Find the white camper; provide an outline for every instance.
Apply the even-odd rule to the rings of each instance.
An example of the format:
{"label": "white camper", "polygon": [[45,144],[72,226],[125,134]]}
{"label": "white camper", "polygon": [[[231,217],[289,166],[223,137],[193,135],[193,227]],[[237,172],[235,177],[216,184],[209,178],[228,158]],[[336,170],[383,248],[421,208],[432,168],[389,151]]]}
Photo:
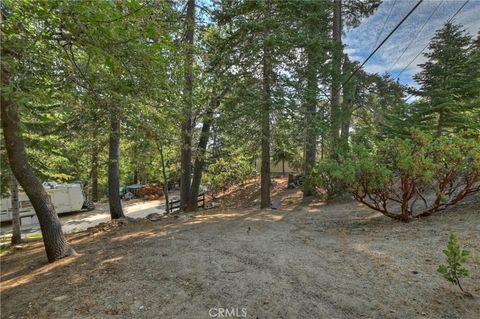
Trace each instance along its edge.
{"label": "white camper", "polygon": [[[78,211],[85,209],[91,210],[94,209],[93,203],[86,201],[84,195],[82,187],[80,184],[66,184],[64,185],[50,182],[43,184],[55,208],[57,214],[62,214],[62,213]],[[19,193],[19,205],[20,217],[34,216],[35,212],[26,194],[20,190]],[[10,221],[12,220],[11,201],[11,197],[7,198],[3,198],[1,202],[0,217],[0,222]]]}

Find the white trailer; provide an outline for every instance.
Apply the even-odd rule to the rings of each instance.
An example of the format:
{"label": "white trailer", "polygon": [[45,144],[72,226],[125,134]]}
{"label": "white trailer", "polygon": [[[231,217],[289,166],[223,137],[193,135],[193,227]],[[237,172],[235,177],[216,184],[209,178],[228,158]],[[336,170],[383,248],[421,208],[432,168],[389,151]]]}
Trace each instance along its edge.
{"label": "white trailer", "polygon": [[[51,187],[49,183],[44,183],[44,186],[55,208],[57,214],[78,211],[85,209],[91,210],[94,209],[93,203],[87,202],[84,196],[83,190],[80,184],[57,185]],[[30,217],[35,215],[35,212],[26,194],[20,190],[19,193],[19,205],[20,217]],[[10,197],[6,198],[3,198],[1,202],[0,217],[0,222],[11,221],[12,219],[12,213],[11,208],[12,206]]]}

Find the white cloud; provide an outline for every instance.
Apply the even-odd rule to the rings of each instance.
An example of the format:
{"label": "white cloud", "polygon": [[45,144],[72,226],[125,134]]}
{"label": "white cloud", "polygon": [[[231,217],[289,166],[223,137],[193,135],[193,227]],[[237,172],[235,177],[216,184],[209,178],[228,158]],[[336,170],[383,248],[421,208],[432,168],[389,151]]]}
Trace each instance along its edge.
{"label": "white cloud", "polygon": [[[417,9],[388,40],[366,65],[365,69],[369,72],[377,72],[382,73],[389,70],[394,75],[400,72],[429,42],[434,33],[463,5],[463,0],[438,0],[434,1],[424,1]],[[345,52],[354,60],[363,61],[375,47],[375,43],[379,44],[415,4],[417,0],[406,0],[404,1],[384,1],[374,15],[364,20],[358,28],[351,30],[346,34],[345,41],[346,47]],[[480,1],[470,1],[455,18],[454,22],[465,26],[470,33],[474,35],[480,30]],[[402,73],[402,79],[410,85],[411,77],[420,70],[418,64],[425,62],[425,58],[421,55]],[[422,25],[427,21],[422,30]],[[407,50],[403,52],[409,46]]]}
{"label": "white cloud", "polygon": [[386,65],[378,64],[368,64],[364,66],[364,68],[367,72],[371,73],[375,73],[382,74],[386,72],[387,70],[388,69],[384,66]]}
{"label": "white cloud", "polygon": [[342,51],[345,51],[343,52],[349,55],[352,55],[359,51],[359,49],[355,48],[347,48],[349,47],[346,48]]}

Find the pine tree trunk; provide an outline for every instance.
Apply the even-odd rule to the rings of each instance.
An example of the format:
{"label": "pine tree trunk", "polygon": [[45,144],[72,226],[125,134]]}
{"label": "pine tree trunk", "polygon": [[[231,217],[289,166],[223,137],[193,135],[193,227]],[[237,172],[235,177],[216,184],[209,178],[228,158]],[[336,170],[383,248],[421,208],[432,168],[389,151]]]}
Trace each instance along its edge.
{"label": "pine tree trunk", "polygon": [[119,190],[120,188],[120,183],[119,179],[120,175],[119,171],[120,145],[120,117],[112,109],[110,117],[111,126],[109,140],[109,155],[108,178],[109,205],[110,209],[111,219],[116,219],[125,217],[123,212]]}
{"label": "pine tree trunk", "polygon": [[168,189],[168,181],[166,173],[164,158],[163,149],[163,144],[157,142],[157,147],[159,151],[160,155],[162,171],[162,174],[164,182],[163,189],[164,187],[165,205],[165,210],[166,214],[170,214],[170,207]]}
{"label": "pine tree trunk", "polygon": [[214,100],[211,105],[207,110],[206,115],[202,127],[197,149],[197,153],[194,166],[193,176],[189,201],[187,209],[189,211],[198,211],[198,206],[197,199],[201,182],[202,174],[205,164],[206,149],[208,144],[210,128],[212,123],[213,115],[213,110],[218,102]]}
{"label": "pine tree trunk", "polygon": [[186,45],[185,66],[185,79],[184,102],[185,103],[184,118],[182,126],[181,168],[180,191],[180,209],[185,210],[188,204],[190,195],[191,179],[192,145],[192,122],[193,100],[193,65],[194,61],[193,52],[194,43],[195,21],[195,0],[187,0],[186,26],[185,45]]}
{"label": "pine tree trunk", "polygon": [[261,163],[261,202],[260,207],[263,209],[271,206],[270,191],[271,182],[270,177],[270,119],[271,97],[271,75],[272,71],[271,60],[271,48],[266,44],[264,44],[264,48],[262,65],[263,77],[262,83],[263,97],[261,115],[261,150],[262,154]]}
{"label": "pine tree trunk", "polygon": [[334,0],[333,30],[333,38],[335,47],[333,48],[332,61],[332,65],[331,108],[331,143],[332,154],[334,158],[338,158],[336,148],[339,137],[340,123],[340,99],[341,77],[341,68],[342,46],[342,17],[341,13],[342,7],[342,0]]}
{"label": "pine tree trunk", "polygon": [[183,210],[185,209],[189,199],[190,194],[191,172],[191,158],[192,154],[191,147],[191,121],[189,118],[182,126],[182,138],[181,161],[181,166],[180,189],[180,209]]}
{"label": "pine tree trunk", "polygon": [[99,201],[98,200],[98,150],[94,148],[94,152],[92,155],[92,161],[91,182],[91,198],[93,202]]}
{"label": "pine tree trunk", "polygon": [[344,110],[344,116],[342,125],[340,138],[342,147],[345,149],[343,150],[348,150],[349,140],[349,135],[351,123],[352,113],[351,108],[349,104],[346,104]]}
{"label": "pine tree trunk", "polygon": [[11,180],[12,184],[11,193],[12,218],[12,232],[11,245],[13,246],[21,243],[20,217],[19,208],[18,188],[18,184],[16,178],[12,174]]}
{"label": "pine tree trunk", "polygon": [[[5,145],[10,166],[13,173],[27,195],[35,211],[39,221],[43,240],[47,256],[49,262],[53,262],[62,258],[75,254],[75,252],[64,237],[60,221],[53,205],[46,191],[34,172],[28,161],[23,138],[19,134],[19,125],[20,121],[18,111],[16,105],[5,98],[4,94],[1,95],[1,119]],[[2,70],[2,86],[8,85],[8,74]]]}
{"label": "pine tree trunk", "polygon": [[[304,174],[306,177],[310,176],[312,168],[314,167],[316,159],[317,143],[316,114],[317,116],[317,70],[316,65],[313,60],[314,59],[313,55],[316,54],[307,48],[307,67],[306,71],[307,89],[305,96],[305,112],[306,134],[305,157]],[[305,183],[303,189],[304,196],[309,196],[313,195],[314,189],[307,183]]]}
{"label": "pine tree trunk", "polygon": [[136,168],[134,172],[133,182],[134,184],[138,184],[139,180],[138,179],[138,171]]}
{"label": "pine tree trunk", "polygon": [[324,158],[325,147],[324,142],[324,138],[322,135],[321,140],[321,152],[320,159],[323,160]]}
{"label": "pine tree trunk", "polygon": [[[344,154],[348,153],[349,147],[349,137],[353,108],[354,101],[357,95],[357,82],[354,76],[348,83],[346,83],[343,89],[343,100],[341,112],[341,128],[339,145],[340,147],[340,151]],[[343,68],[343,75],[351,74],[354,70],[354,66],[349,60],[348,55],[345,55],[344,59]]]}

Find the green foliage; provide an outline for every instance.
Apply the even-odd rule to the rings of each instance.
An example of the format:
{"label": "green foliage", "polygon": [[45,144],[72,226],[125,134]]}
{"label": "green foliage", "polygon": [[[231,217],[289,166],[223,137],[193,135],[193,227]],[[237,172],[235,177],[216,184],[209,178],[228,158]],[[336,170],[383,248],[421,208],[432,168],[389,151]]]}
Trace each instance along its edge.
{"label": "green foliage", "polygon": [[372,208],[381,212],[387,216],[401,220],[406,221],[416,217],[424,217],[457,203],[465,197],[476,192],[480,191],[480,145],[476,140],[460,136],[452,136],[435,139],[430,135],[416,131],[412,131],[410,138],[403,139],[399,138],[388,139],[373,147],[360,144],[353,145],[349,155],[339,162],[328,160],[319,162],[314,171],[313,181],[316,187],[323,188],[333,196],[340,191],[350,191],[354,198]]}
{"label": "green foliage", "polygon": [[[341,52],[341,46],[332,39],[333,2],[325,1],[209,1],[197,16],[198,23],[195,32],[195,47],[192,119],[192,154],[198,153],[195,147],[207,107],[211,109],[212,127],[205,158],[207,165],[204,183],[215,193],[251,177],[253,158],[258,155],[262,138],[260,111],[265,104],[265,92],[268,91],[269,125],[271,158],[274,163],[285,161],[299,171],[311,167],[305,164],[307,148],[318,152],[320,139],[323,158],[334,152],[339,156],[319,162],[304,182],[326,191],[330,197],[347,190],[373,207],[389,212],[393,206],[382,207],[386,201],[404,201],[402,195],[412,196],[400,212],[408,219],[423,201],[420,195],[426,192],[440,194],[420,212],[445,208],[477,189],[479,168],[478,145],[471,140],[451,134],[467,128],[470,137],[479,136],[480,51],[458,26],[448,25],[437,33],[421,73],[417,75],[421,99],[413,104],[404,103],[405,88],[388,75],[371,75],[361,70],[343,87],[341,111],[336,116],[328,109],[334,72],[338,82],[349,76],[356,66],[345,58],[344,66],[332,72],[334,52]],[[184,2],[158,1],[23,1],[5,0],[2,4],[6,18],[2,20],[2,50],[7,50],[2,59],[2,71],[12,75],[8,85],[2,85],[2,94],[17,103],[21,116],[21,132],[26,142],[29,159],[40,179],[66,181],[81,180],[87,187],[93,180],[93,165],[102,194],[107,184],[108,122],[112,114],[121,119],[121,145],[120,170],[122,183],[131,183],[135,174],[143,180],[162,180],[158,146],[163,146],[169,182],[177,181],[181,173],[178,163],[181,144],[185,79]],[[344,23],[348,27],[357,27],[361,20],[374,12],[381,1],[348,1],[342,5]],[[445,137],[434,139],[429,135],[411,134],[412,129],[432,133],[441,113],[446,116],[441,130]],[[8,193],[9,172],[5,154],[1,153],[1,193]],[[329,135],[332,124],[338,121],[348,125],[341,128],[345,138],[339,143]],[[266,59],[271,68],[267,83],[261,66]]]}
{"label": "green foliage", "polygon": [[3,257],[8,255],[14,253],[15,249],[8,244],[1,244],[0,247],[0,257]]}
{"label": "green foliage", "polygon": [[247,180],[254,177],[254,173],[251,160],[250,162],[246,157],[240,155],[234,157],[220,158],[211,163],[206,170],[204,178],[204,182],[208,192],[213,195],[225,190],[231,186],[242,183]]}
{"label": "green foliage", "polygon": [[447,249],[443,250],[443,252],[447,258],[447,264],[443,264],[439,265],[437,271],[442,274],[445,279],[455,285],[458,285],[461,290],[464,291],[460,283],[460,278],[468,277],[469,273],[468,269],[464,265],[470,253],[469,251],[461,249],[456,236],[452,231],[449,238]]}
{"label": "green foliage", "polygon": [[437,31],[429,46],[429,50],[424,55],[428,60],[421,65],[422,71],[415,75],[415,79],[421,86],[417,94],[424,99],[415,105],[411,114],[416,116],[419,125],[423,125],[426,130],[434,131],[437,136],[443,133],[456,132],[469,129],[478,129],[478,119],[480,115],[480,107],[478,100],[480,95],[478,88],[480,77],[480,61],[478,57],[478,49],[474,46],[472,37],[459,25],[448,23]]}
{"label": "green foliage", "polygon": [[315,188],[320,188],[328,198],[332,198],[339,194],[346,189],[345,181],[346,179],[345,173],[347,172],[346,167],[341,165],[338,161],[331,159],[324,159],[326,160],[319,161],[313,169],[311,175],[306,177],[304,183],[312,185]]}
{"label": "green foliage", "polygon": [[[157,2],[147,5],[140,1],[117,2],[103,1],[98,3],[90,1],[6,1],[2,2],[2,14],[6,13],[6,19],[2,19],[2,57],[4,50],[11,53],[2,58],[2,70],[11,73],[10,85],[2,85],[2,94],[12,99],[20,108],[22,124],[21,129],[26,143],[30,163],[41,180],[82,181],[87,188],[92,174],[92,155],[98,155],[100,188],[106,187],[106,159],[109,115],[113,112],[122,119],[122,134],[128,136],[129,142],[122,146],[130,156],[130,145],[138,143],[143,146],[144,131],[151,130],[153,126],[175,126],[176,119],[170,110],[179,99],[179,92],[175,86],[167,85],[167,80],[182,81],[175,52],[179,50],[172,45],[172,37],[179,26],[174,18],[176,14],[169,3]],[[143,150],[151,156],[142,156],[139,167],[152,158],[156,148],[152,142]],[[131,171],[122,171],[122,179],[127,181],[138,167],[124,165]],[[8,181],[8,171],[3,163],[6,158],[2,153],[2,181]],[[145,116],[147,108],[162,114]],[[158,166],[150,171],[150,176],[158,177]],[[132,158],[122,160],[134,162],[137,155],[133,153]],[[2,193],[6,193],[4,188],[10,183],[2,182]]]}

